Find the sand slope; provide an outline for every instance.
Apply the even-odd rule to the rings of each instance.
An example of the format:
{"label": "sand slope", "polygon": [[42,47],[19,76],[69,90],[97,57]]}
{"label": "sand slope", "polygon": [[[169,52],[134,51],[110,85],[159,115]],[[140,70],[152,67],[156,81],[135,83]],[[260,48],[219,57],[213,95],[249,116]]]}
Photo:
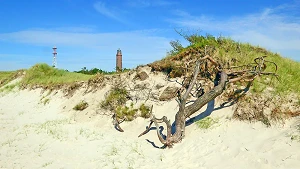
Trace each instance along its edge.
{"label": "sand slope", "polygon": [[[26,90],[0,94],[0,169],[22,168],[26,169],[49,168],[57,169],[128,168],[196,168],[203,169],[220,168],[225,169],[229,168],[270,169],[280,168],[285,169],[300,169],[300,142],[291,140],[291,136],[300,134],[296,126],[300,124],[299,118],[292,119],[285,124],[267,128],[259,122],[251,124],[228,119],[232,113],[231,107],[213,111],[211,117],[220,121],[208,130],[200,129],[194,124],[188,125],[186,137],[181,143],[177,144],[171,149],[158,149],[153,146],[162,146],[159,141],[154,130],[139,138],[137,137],[147,126],[149,120],[139,118],[131,122],[121,123],[125,132],[121,133],[115,130],[112,125],[112,120],[109,116],[99,115],[97,106],[110,86],[93,93],[83,94],[83,91],[77,91],[73,97],[69,98],[64,97],[62,92],[58,91],[50,93],[38,89],[30,91]],[[165,114],[172,120],[177,109],[177,104],[175,100],[167,102],[154,103],[154,113],[159,117]],[[86,100],[90,106],[85,110],[80,112],[71,109],[81,100]],[[199,113],[207,111],[205,106]]]}

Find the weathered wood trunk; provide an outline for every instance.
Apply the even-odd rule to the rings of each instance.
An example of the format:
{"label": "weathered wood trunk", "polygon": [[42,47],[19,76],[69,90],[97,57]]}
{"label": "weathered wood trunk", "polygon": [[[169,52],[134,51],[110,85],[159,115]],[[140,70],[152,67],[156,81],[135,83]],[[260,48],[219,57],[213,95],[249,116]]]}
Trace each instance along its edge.
{"label": "weathered wood trunk", "polygon": [[218,96],[222,94],[224,90],[226,85],[226,81],[228,80],[228,77],[226,73],[225,72],[221,72],[220,74],[220,78],[217,86],[214,87],[214,88],[197,99],[196,99],[194,103],[186,107],[185,106],[185,100],[183,104],[181,104],[179,110],[176,115],[175,120],[175,132],[173,135],[172,141],[176,142],[174,143],[181,141],[182,138],[184,137],[185,127],[186,118],[190,116],[199,110],[204,106],[210,101],[214,99]]}
{"label": "weathered wood trunk", "polygon": [[222,94],[225,88],[228,77],[226,73],[225,72],[221,72],[220,75],[220,79],[218,85],[213,88],[213,89],[208,92],[205,93],[192,104],[186,107],[185,110],[185,117],[189,117],[190,116],[200,109],[210,101],[214,99],[218,96]]}

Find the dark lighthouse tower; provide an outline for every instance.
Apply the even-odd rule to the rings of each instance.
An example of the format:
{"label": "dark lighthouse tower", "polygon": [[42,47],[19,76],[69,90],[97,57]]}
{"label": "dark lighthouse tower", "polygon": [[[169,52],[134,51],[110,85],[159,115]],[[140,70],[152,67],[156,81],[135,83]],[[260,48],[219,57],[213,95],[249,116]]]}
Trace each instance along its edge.
{"label": "dark lighthouse tower", "polygon": [[117,72],[122,71],[122,52],[119,48],[117,51],[116,58],[116,70]]}

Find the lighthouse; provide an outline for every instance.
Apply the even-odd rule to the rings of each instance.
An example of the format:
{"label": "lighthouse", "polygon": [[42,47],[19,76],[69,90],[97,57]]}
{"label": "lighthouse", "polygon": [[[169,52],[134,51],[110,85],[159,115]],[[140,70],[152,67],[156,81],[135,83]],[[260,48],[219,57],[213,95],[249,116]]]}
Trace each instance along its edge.
{"label": "lighthouse", "polygon": [[116,58],[116,70],[117,72],[122,71],[122,52],[119,48],[117,51]]}

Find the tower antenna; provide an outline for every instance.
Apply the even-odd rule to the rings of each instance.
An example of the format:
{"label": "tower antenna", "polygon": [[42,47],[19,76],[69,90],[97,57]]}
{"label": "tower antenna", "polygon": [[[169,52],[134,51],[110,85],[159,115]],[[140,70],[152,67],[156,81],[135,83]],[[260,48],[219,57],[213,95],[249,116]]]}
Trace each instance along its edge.
{"label": "tower antenna", "polygon": [[51,65],[55,68],[57,68],[57,50],[56,52],[57,48],[55,45],[52,49],[53,49],[53,65]]}

